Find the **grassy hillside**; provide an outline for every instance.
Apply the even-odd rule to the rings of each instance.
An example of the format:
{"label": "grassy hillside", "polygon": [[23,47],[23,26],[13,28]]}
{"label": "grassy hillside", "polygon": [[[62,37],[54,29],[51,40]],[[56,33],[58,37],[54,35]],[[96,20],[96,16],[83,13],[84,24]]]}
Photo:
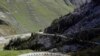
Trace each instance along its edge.
{"label": "grassy hillside", "polygon": [[32,52],[31,50],[21,50],[19,51],[15,50],[17,51],[11,50],[13,51],[6,51],[8,50],[2,51],[0,49],[0,56],[16,56],[27,53]]}
{"label": "grassy hillside", "polygon": [[[24,32],[31,32],[36,31],[40,29],[42,29],[49,25],[53,19],[55,19],[63,15],[64,15],[73,10],[73,6],[67,6],[63,0],[0,0],[0,7],[6,10],[7,11],[6,14],[13,18],[13,20],[11,18],[8,20],[12,20],[9,22],[15,27],[16,27],[17,31],[19,28],[19,32],[23,33]],[[18,25],[15,24],[15,22],[11,22],[14,20],[15,21],[16,21]]]}

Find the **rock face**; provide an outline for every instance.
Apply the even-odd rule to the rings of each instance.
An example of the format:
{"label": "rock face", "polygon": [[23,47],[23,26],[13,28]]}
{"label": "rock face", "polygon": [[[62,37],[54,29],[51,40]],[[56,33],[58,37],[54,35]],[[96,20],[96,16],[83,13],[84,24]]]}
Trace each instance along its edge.
{"label": "rock face", "polygon": [[72,34],[70,35],[74,35],[74,33],[77,33],[81,31],[95,28],[98,28],[100,24],[99,21],[100,23],[99,15],[100,11],[99,13],[99,7],[100,9],[99,5],[96,5],[96,3],[92,3],[92,2],[88,4],[87,4],[79,9],[75,10],[75,11],[64,16],[59,18],[59,19],[54,20],[54,21],[51,25],[51,26],[45,29],[45,32],[48,33],[58,33],[68,35]]}
{"label": "rock face", "polygon": [[[54,20],[54,21],[51,25],[50,27],[49,25],[49,27],[45,29],[45,33],[54,34],[61,34],[68,37],[73,38],[78,38],[89,41],[93,40],[93,38],[96,38],[100,33],[100,19],[99,15],[100,13],[100,9],[99,11],[100,6],[98,2],[100,1],[98,0],[93,1],[95,0],[91,1],[91,3],[86,4],[82,6],[78,9],[77,9],[73,12],[61,17],[58,19]],[[72,52],[73,46],[75,51],[76,50],[81,47],[84,47],[82,45],[78,44],[77,45],[77,41],[75,42],[73,41],[75,40],[71,41],[74,42],[71,44],[62,46],[62,49],[67,50],[70,48]],[[97,29],[97,31],[93,31],[96,30]],[[95,30],[90,30],[93,29]],[[88,45],[83,45],[86,46]]]}

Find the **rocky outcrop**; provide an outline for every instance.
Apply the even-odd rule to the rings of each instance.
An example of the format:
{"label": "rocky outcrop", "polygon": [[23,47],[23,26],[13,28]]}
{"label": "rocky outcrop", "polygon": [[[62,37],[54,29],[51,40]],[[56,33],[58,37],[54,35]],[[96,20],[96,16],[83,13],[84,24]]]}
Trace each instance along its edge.
{"label": "rocky outcrop", "polygon": [[[93,28],[93,30],[80,32],[80,34],[77,38],[72,38],[57,34],[53,34],[41,33],[43,34],[36,33],[32,34],[30,38],[29,37],[27,38],[20,38],[18,37],[14,39],[11,39],[9,43],[6,45],[5,45],[4,49],[7,50],[20,50],[27,49],[31,49],[35,51],[43,51],[58,52],[63,52],[61,53],[70,52],[76,52],[76,51],[81,49],[82,50],[86,48],[88,48],[92,46],[93,47],[99,44],[99,43],[94,42],[89,40],[89,38],[88,36],[85,38],[83,38],[83,35],[81,35],[82,34],[89,32],[88,33],[90,32],[90,34],[92,37],[93,35],[92,36],[91,33],[91,31],[95,33],[95,32],[100,32],[100,31],[96,30],[98,29],[94,30]],[[97,35],[100,33],[96,34]]]}
{"label": "rocky outcrop", "polygon": [[65,34],[68,35],[66,34],[70,35],[70,34],[74,35],[74,33],[79,33],[77,32],[81,31],[94,28],[98,28],[100,23],[99,22],[100,18],[99,20],[99,5],[96,5],[96,3],[92,2],[88,4],[87,4],[79,9],[75,10],[75,11],[64,16],[59,18],[60,19],[53,20],[55,21],[51,24],[52,25],[45,29],[46,34],[47,33],[54,33]]}
{"label": "rocky outcrop", "polygon": [[[100,29],[100,19],[99,14],[100,16],[100,9],[99,11],[100,6],[98,2],[100,1],[98,0],[93,1],[95,0],[91,1],[91,3],[86,4],[82,6],[78,9],[75,10],[75,11],[64,16],[59,18],[59,19],[54,20],[54,21],[51,25],[50,27],[49,25],[49,27],[45,29],[45,33],[54,34],[61,34],[68,37],[72,38],[76,38],[79,37],[81,39],[88,40],[89,41],[94,40],[92,39],[98,37],[99,33],[100,35],[99,27]],[[72,44],[64,46],[65,47],[69,47],[70,49],[72,45],[72,49],[74,47],[76,48],[74,50],[80,47],[82,45],[78,44],[80,45],[75,44],[75,42],[72,43]],[[90,29],[97,29],[97,32],[94,32],[95,31]],[[91,32],[92,30],[93,32]],[[98,35],[96,35],[97,33]]]}

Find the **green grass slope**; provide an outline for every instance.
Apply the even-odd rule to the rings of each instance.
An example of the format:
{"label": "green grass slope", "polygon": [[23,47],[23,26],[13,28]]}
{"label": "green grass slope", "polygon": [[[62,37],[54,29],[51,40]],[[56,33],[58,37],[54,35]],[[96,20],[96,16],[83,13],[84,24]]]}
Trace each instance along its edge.
{"label": "green grass slope", "polygon": [[[12,21],[9,22],[18,30],[19,29],[18,33],[19,32],[21,33],[30,32],[34,32],[40,30],[38,29],[42,29],[49,25],[52,21],[52,20],[57,18],[68,13],[69,11],[70,13],[73,9],[73,6],[67,6],[63,0],[0,0],[0,7],[8,11],[5,13],[11,17],[11,18],[8,19]],[[13,19],[13,20],[11,19],[12,17]],[[14,23],[17,22],[16,24]]]}
{"label": "green grass slope", "polygon": [[0,56],[17,56],[23,54],[33,52],[30,50],[18,50],[20,51],[14,50],[10,50],[12,51],[7,50],[1,51],[0,49]]}

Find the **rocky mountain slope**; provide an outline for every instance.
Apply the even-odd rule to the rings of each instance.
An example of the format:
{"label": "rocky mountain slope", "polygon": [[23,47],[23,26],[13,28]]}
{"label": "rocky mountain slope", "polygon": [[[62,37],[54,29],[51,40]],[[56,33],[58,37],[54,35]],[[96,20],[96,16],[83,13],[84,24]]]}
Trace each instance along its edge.
{"label": "rocky mountain slope", "polygon": [[[11,40],[9,44],[5,46],[5,49],[12,50],[12,49],[16,50],[25,49],[29,49],[43,51],[59,52],[65,53],[68,52],[76,52],[85,50],[89,49],[89,53],[87,53],[91,56],[90,52],[91,53],[92,53],[99,56],[100,54],[98,53],[100,48],[100,15],[99,17],[100,13],[99,9],[100,7],[99,0],[91,0],[93,1],[89,3],[84,5],[77,9],[73,12],[59,18],[60,19],[55,19],[51,25],[52,26],[47,27],[44,31],[45,32],[41,34],[37,33],[39,34],[36,33],[32,34],[30,38],[21,39],[19,38]],[[95,54],[96,53],[98,54]]]}
{"label": "rocky mountain slope", "polygon": [[91,1],[89,0],[81,0],[77,2],[77,0],[75,0],[75,3],[74,0],[1,0],[0,2],[0,6],[1,14],[3,13],[4,15],[2,16],[7,18],[1,18],[1,19],[10,23],[10,25],[14,27],[13,31],[15,29],[17,33],[21,33],[34,32],[40,30],[38,29],[42,29],[48,26],[52,21],[53,20],[72,11],[73,11],[73,9],[78,7],[82,5],[83,4],[89,3]]}

